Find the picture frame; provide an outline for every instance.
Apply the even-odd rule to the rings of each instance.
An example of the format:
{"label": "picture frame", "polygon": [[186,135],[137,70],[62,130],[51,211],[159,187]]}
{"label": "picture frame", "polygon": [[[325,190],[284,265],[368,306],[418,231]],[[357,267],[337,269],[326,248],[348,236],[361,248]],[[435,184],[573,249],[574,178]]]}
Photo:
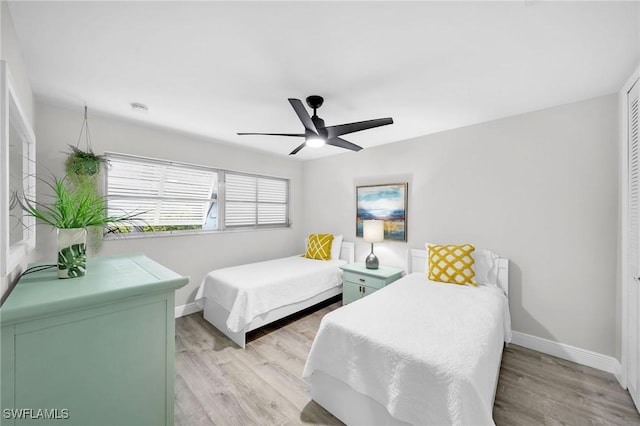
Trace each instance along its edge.
{"label": "picture frame", "polygon": [[407,241],[407,218],[408,196],[408,183],[399,183],[359,186],[356,187],[356,237],[362,237],[363,233],[363,221],[371,219],[384,220],[384,236],[385,240]]}

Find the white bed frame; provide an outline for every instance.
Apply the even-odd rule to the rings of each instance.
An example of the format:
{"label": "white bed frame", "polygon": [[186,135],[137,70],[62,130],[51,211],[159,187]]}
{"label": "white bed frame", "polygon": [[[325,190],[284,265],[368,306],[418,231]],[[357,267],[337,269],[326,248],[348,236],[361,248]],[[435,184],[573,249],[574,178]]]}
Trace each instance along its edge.
{"label": "white bed frame", "polygon": [[[386,408],[370,397],[354,390],[344,382],[320,371],[315,371],[309,379],[309,393],[311,398],[347,425],[407,425],[409,424],[392,417]],[[426,272],[427,250],[414,249],[409,249],[407,255],[407,272]],[[498,284],[508,297],[508,280],[509,263],[508,259],[498,258]],[[495,376],[492,403],[494,404],[500,368],[498,368]]]}
{"label": "white bed frame", "polygon": [[[204,298],[204,318],[242,348],[245,348],[246,342],[246,333],[288,316],[338,295],[342,293],[342,284],[323,292],[309,299],[277,308],[256,317],[239,332],[231,331],[226,324],[230,314],[228,310],[214,301],[209,299]],[[343,242],[341,246],[340,258],[352,264],[355,258],[355,244],[352,242]]]}

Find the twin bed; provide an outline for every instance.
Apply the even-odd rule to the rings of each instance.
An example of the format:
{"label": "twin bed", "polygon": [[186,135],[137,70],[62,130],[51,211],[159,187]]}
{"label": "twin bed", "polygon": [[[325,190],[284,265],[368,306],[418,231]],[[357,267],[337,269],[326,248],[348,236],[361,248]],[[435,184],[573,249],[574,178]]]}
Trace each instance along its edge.
{"label": "twin bed", "polygon": [[428,281],[426,271],[426,250],[412,250],[408,266],[409,274],[367,297],[329,313],[323,319],[309,354],[303,375],[309,384],[310,394],[313,399],[345,423],[357,425],[403,424],[452,425],[493,425],[492,412],[504,342],[510,341],[511,333],[508,303],[508,260],[498,258],[495,262],[496,285],[465,286]]}
{"label": "twin bed", "polygon": [[[504,343],[510,341],[511,333],[508,303],[508,259],[495,258],[486,274],[494,276],[492,283],[474,287],[430,282],[426,275],[427,251],[411,249],[408,258],[407,275],[367,297],[329,313],[323,319],[310,351],[303,373],[312,398],[346,424],[493,424],[492,411]],[[340,260],[318,261],[297,256],[215,271],[208,275],[201,287],[205,318],[240,346],[244,348],[246,332],[337,295],[342,292],[340,266],[353,260],[353,243],[344,242],[341,248]]]}
{"label": "twin bed", "polygon": [[336,296],[342,294],[342,271],[339,266],[354,262],[354,243],[336,241],[337,246],[331,250],[336,254],[328,261],[310,259],[300,256],[294,256],[214,270],[207,275],[200,287],[196,299],[203,299],[204,318],[241,347],[245,347],[246,333]]}

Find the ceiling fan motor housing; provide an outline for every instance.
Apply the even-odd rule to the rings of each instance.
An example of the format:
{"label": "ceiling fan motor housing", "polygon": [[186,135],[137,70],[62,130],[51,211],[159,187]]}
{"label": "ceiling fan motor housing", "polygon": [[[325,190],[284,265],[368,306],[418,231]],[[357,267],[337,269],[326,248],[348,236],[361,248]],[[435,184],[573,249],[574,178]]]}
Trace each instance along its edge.
{"label": "ceiling fan motor housing", "polygon": [[326,137],[327,133],[326,129],[325,128],[325,123],[323,119],[314,114],[311,118],[315,126],[318,131],[319,136],[323,136]]}
{"label": "ceiling fan motor housing", "polygon": [[315,95],[311,95],[306,98],[307,105],[315,111],[315,109],[320,108],[323,104],[324,100],[322,96]]}

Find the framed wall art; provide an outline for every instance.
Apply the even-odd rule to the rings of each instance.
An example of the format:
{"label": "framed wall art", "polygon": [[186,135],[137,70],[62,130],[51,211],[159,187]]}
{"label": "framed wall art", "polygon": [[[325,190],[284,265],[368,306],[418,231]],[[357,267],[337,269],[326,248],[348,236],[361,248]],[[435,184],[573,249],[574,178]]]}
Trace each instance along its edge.
{"label": "framed wall art", "polygon": [[380,220],[384,220],[384,238],[391,240],[407,241],[407,207],[408,187],[407,183],[360,186],[356,186],[356,237],[362,237],[363,233],[363,220],[375,219]]}

